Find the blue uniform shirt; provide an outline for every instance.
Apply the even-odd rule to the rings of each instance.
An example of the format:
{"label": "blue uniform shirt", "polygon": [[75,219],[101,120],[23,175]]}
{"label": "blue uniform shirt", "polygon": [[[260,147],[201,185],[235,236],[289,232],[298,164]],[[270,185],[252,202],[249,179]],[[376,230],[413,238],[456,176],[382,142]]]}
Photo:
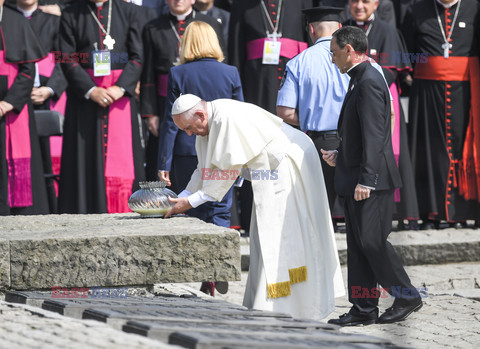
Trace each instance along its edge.
{"label": "blue uniform shirt", "polygon": [[341,74],[336,65],[331,62],[330,45],[332,37],[324,37],[317,40],[315,44],[302,52],[288,62],[285,72],[284,80],[278,94],[277,101],[277,106],[283,106],[298,109],[300,127],[304,131],[325,131],[336,130],[339,116],[349,83],[349,74]]}

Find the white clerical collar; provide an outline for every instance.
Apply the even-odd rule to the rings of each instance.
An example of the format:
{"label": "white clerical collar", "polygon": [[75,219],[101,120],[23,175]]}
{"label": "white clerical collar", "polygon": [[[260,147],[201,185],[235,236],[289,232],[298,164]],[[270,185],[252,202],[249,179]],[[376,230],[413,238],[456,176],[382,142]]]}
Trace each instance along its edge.
{"label": "white clerical collar", "polygon": [[[370,22],[374,20],[375,19],[375,15],[373,12],[372,14],[367,20],[367,22]],[[358,26],[363,25],[366,23],[362,21],[356,21],[356,23]]]}
{"label": "white clerical collar", "polygon": [[24,17],[29,18],[33,13],[34,12],[37,10],[37,7],[34,7],[36,8],[30,11],[27,11],[22,9],[17,6],[17,10],[21,12],[24,16]]}
{"label": "white clerical collar", "polygon": [[456,2],[457,4],[459,0],[455,0],[451,3],[447,4],[444,3],[439,0],[436,0],[437,2],[445,8],[449,8],[456,4]]}
{"label": "white clerical collar", "polygon": [[183,14],[179,15],[177,15],[173,13],[170,10],[170,14],[175,17],[176,17],[178,21],[184,21],[185,19],[193,10],[191,7],[190,10]]}
{"label": "white clerical collar", "polygon": [[358,65],[368,60],[366,59],[358,63],[355,63],[352,67],[347,70],[347,73],[351,71],[353,69]]}
{"label": "white clerical collar", "polygon": [[361,63],[357,63],[352,66],[352,67],[347,70],[347,74],[349,72],[358,65],[364,62],[359,62]]}

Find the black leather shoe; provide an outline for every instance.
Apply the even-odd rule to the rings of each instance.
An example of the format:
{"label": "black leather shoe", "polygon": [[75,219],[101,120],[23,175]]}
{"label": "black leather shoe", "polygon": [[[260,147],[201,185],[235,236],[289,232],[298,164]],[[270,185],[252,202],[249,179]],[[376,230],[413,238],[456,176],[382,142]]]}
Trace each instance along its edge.
{"label": "black leather shoe", "polygon": [[420,227],[417,220],[408,220],[408,224],[406,226],[406,230],[416,231],[420,230]]}
{"label": "black leather shoe", "polygon": [[435,221],[427,220],[422,223],[420,227],[420,230],[430,230],[439,229],[439,222]]}
{"label": "black leather shoe", "polygon": [[215,287],[218,292],[222,294],[226,294],[228,291],[229,286],[228,281],[216,281],[215,283]]}
{"label": "black leather shoe", "polygon": [[337,319],[330,319],[327,323],[342,326],[355,326],[364,325],[364,326],[368,325],[375,324],[377,320],[377,315],[371,317],[369,316],[365,316],[353,315],[349,313],[347,313],[342,315]]}
{"label": "black leather shoe", "polygon": [[378,323],[384,324],[388,323],[392,323],[405,320],[410,314],[419,310],[423,305],[421,298],[420,298],[409,304],[405,305],[394,305],[386,310],[378,319]]}
{"label": "black leather shoe", "polygon": [[467,227],[467,222],[465,221],[461,221],[463,222],[459,222],[451,223],[450,226],[456,229],[462,229]]}

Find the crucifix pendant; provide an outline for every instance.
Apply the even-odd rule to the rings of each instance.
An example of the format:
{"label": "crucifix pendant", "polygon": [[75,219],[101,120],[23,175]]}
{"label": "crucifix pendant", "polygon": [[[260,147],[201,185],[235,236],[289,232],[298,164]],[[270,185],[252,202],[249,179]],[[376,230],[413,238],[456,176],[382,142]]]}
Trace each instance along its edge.
{"label": "crucifix pendant", "polygon": [[108,34],[103,41],[103,43],[107,48],[109,51],[113,50],[115,42],[115,40]]}
{"label": "crucifix pendant", "polygon": [[443,49],[444,53],[444,57],[445,59],[449,58],[449,51],[452,47],[452,44],[445,43],[441,46]]}
{"label": "crucifix pendant", "polygon": [[267,31],[267,38],[271,38],[272,39],[275,41],[278,41],[276,40],[282,37],[282,34],[277,32],[278,31],[273,31],[275,32],[269,33]]}

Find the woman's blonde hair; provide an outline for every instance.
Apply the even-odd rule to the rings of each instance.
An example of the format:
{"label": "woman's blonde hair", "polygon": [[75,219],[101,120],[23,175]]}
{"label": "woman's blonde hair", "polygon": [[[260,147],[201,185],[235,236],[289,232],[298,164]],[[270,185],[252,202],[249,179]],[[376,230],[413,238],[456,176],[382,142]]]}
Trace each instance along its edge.
{"label": "woman's blonde hair", "polygon": [[214,58],[220,62],[224,60],[224,56],[216,33],[212,27],[207,23],[199,21],[194,21],[188,25],[183,36],[181,47],[180,64],[204,58]]}

